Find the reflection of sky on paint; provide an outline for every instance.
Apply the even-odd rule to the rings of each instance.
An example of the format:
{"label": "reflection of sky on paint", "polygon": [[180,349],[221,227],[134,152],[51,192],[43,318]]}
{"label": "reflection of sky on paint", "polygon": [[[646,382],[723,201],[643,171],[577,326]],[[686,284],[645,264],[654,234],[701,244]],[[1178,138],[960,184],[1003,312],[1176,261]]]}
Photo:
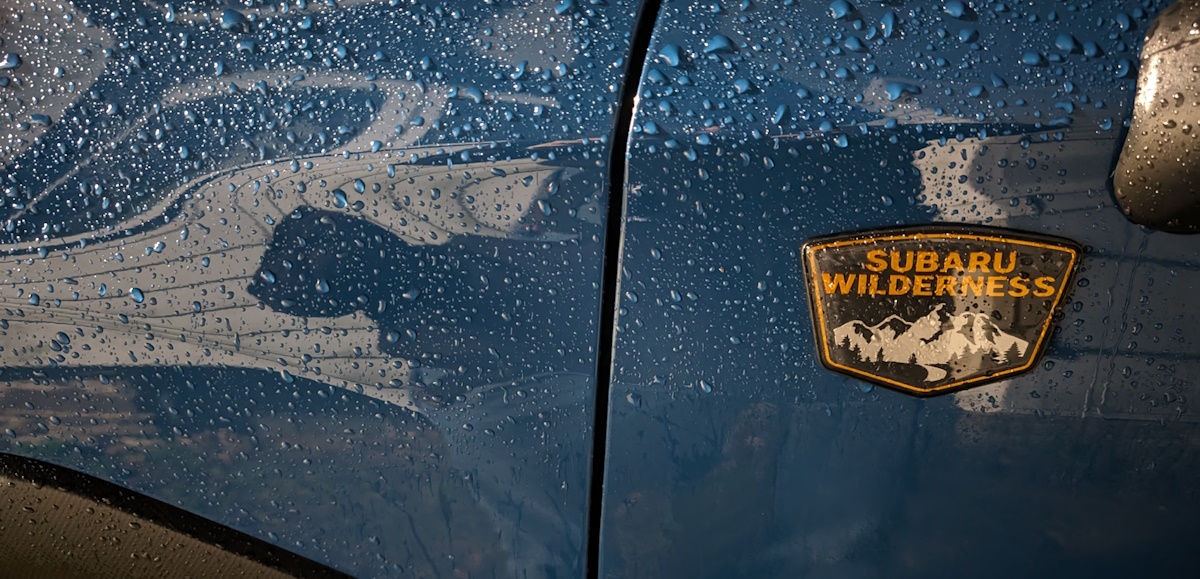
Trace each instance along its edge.
{"label": "reflection of sky on paint", "polygon": [[[571,239],[569,235],[554,233],[526,235],[522,231],[533,222],[524,217],[568,171],[526,160],[463,166],[462,171],[398,164],[391,151],[343,158],[335,155],[303,159],[306,170],[279,174],[279,165],[261,164],[210,176],[166,200],[184,199],[170,223],[105,242],[88,242],[87,236],[47,242],[56,251],[31,266],[11,268],[4,303],[25,313],[10,319],[7,333],[1,338],[5,366],[233,365],[264,369],[314,379],[339,386],[358,387],[383,400],[411,407],[403,386],[411,380],[409,365],[375,349],[383,338],[376,323],[358,313],[336,318],[301,318],[260,307],[260,300],[246,289],[257,277],[272,276],[258,270],[274,228],[304,206],[355,215],[415,245],[446,243],[456,236],[524,237],[542,242]],[[87,329],[67,356],[53,338],[60,332],[75,334],[81,321],[104,330],[103,336]],[[146,212],[146,223],[158,222],[161,213]],[[23,255],[35,255],[37,244],[26,246]]]}
{"label": "reflection of sky on paint", "polygon": [[[591,101],[604,94],[621,72],[600,56],[618,48],[599,41],[626,7],[559,6],[543,1],[499,12],[474,6],[401,9],[364,1],[328,7],[233,10],[143,4],[111,13],[104,3],[62,8],[55,17],[10,17],[9,49],[20,50],[29,35],[63,32],[47,42],[54,50],[25,50],[13,86],[56,97],[3,99],[4,110],[18,120],[36,110],[52,119],[49,126],[35,124],[6,151],[12,192],[20,200],[9,207],[8,231],[19,263],[8,272],[15,282],[3,299],[23,312],[4,336],[6,365],[99,365],[228,364],[260,368],[343,386],[374,387],[378,397],[404,405],[412,404],[392,387],[412,379],[411,367],[375,350],[382,337],[376,323],[358,313],[338,318],[300,318],[272,311],[247,292],[275,226],[303,207],[355,215],[414,245],[441,245],[463,235],[561,243],[579,239],[579,225],[554,230],[538,225],[556,210],[551,196],[578,170],[557,167],[554,149],[496,153],[479,139],[536,141],[539,135],[601,134],[608,129],[607,108],[573,106],[567,123],[561,99]],[[109,332],[65,356],[52,336],[72,332],[84,318]],[[596,222],[595,207],[559,207],[559,217]],[[603,141],[575,142],[598,159],[606,153]],[[154,348],[166,335],[180,338],[170,348]],[[417,41],[434,42],[438,50],[421,52]],[[590,57],[573,67],[581,51]]]}
{"label": "reflection of sky on paint", "polygon": [[0,56],[19,54],[14,68],[0,70],[0,160],[6,205],[0,219],[1,267],[9,283],[0,290],[0,361],[8,385],[0,399],[5,448],[96,474],[364,576],[402,569],[428,575],[497,575],[518,568],[548,576],[576,574],[581,565],[590,439],[577,420],[590,414],[611,124],[636,7],[629,2],[528,1],[502,7],[482,3],[420,4],[361,1],[244,6],[80,0],[61,6],[31,5],[0,9]]}
{"label": "reflection of sky on paint", "polygon": [[0,71],[0,75],[9,79],[0,98],[0,114],[5,120],[0,148],[0,163],[7,164],[17,155],[31,146],[38,137],[45,133],[48,125],[33,121],[32,115],[39,114],[57,120],[78,99],[82,90],[91,85],[103,74],[105,66],[103,52],[113,46],[112,36],[102,26],[85,26],[83,14],[71,5],[30,4],[26,9],[19,11],[7,7],[0,10],[0,32],[4,38],[3,52],[17,55],[24,62],[17,69]]}
{"label": "reflection of sky on paint", "polygon": [[[78,190],[89,190],[109,203],[96,214],[145,206],[146,200],[216,170],[249,161],[285,160],[298,155],[484,141],[541,141],[602,136],[610,129],[608,101],[613,99],[624,42],[600,42],[611,33],[613,19],[630,18],[629,8],[535,2],[502,11],[476,5],[399,8],[377,3],[353,3],[333,11],[323,7],[246,10],[140,5],[115,7],[102,3],[81,2],[44,26],[13,22],[15,47],[22,33],[46,33],[45,48],[24,53],[9,85],[27,92],[36,87],[39,96],[3,99],[4,111],[13,115],[13,142],[7,151],[10,193],[16,238],[79,228],[53,219],[22,220],[27,212],[80,201]],[[81,62],[54,58],[55,51],[77,51]],[[102,31],[78,40],[66,33],[77,29]],[[110,220],[90,218],[92,228],[113,224]],[[49,120],[49,126],[29,121],[34,114]],[[47,139],[34,147],[34,137],[44,133]]]}

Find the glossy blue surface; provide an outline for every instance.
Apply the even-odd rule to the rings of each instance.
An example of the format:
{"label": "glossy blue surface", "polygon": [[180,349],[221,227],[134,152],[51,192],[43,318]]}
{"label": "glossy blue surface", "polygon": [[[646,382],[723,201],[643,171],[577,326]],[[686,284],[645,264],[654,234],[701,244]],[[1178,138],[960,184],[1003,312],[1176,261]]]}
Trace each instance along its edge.
{"label": "glossy blue surface", "polygon": [[3,11],[0,103],[6,138],[0,145],[6,215],[0,223],[5,280],[0,317],[0,450],[57,463],[111,480],[356,575],[563,577],[583,573],[610,146],[637,3],[624,1],[412,2],[155,3],[83,0],[69,3],[16,5]]}
{"label": "glossy blue surface", "polygon": [[[1195,566],[1189,538],[1198,530],[1195,396],[1200,365],[1195,296],[1200,289],[1200,239],[1142,230],[1126,220],[1114,203],[1110,177],[1133,103],[1140,37],[1163,3],[853,3],[665,3],[660,13],[630,142],[619,311],[610,412],[600,570],[601,577],[844,577],[1186,575]],[[818,235],[923,222],[983,224],[1071,238],[1086,246],[1081,268],[1039,367],[1020,377],[946,396],[920,400],[828,372],[817,362],[798,252],[801,244]]]}
{"label": "glossy blue surface", "polygon": [[[1142,34],[1165,2],[1045,3],[665,2],[648,54],[629,54],[638,5],[632,1],[175,3],[82,0],[60,5],[28,4],[0,12],[0,157],[4,205],[0,337],[0,449],[94,474],[357,575],[565,577],[583,575],[589,542],[600,542],[600,577],[843,577],[1184,575],[1194,566],[1191,539],[1199,530],[1195,413],[1199,316],[1189,304],[1200,287],[1200,240],[1135,227],[1114,206],[1110,176],[1131,114]],[[992,385],[923,401],[828,372],[816,360],[798,252],[803,241],[831,233],[922,223],[983,224],[1067,237],[1086,246],[1082,269],[1036,371]],[[605,361],[601,307],[612,150],[624,71],[643,60],[627,175],[601,536],[587,536],[598,360]]]}

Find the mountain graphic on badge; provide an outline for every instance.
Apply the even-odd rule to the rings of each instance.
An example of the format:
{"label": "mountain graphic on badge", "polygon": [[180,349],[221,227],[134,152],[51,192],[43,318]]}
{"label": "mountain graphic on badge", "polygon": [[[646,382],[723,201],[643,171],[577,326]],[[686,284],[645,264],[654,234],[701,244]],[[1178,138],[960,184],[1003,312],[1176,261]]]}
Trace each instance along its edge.
{"label": "mountain graphic on badge", "polygon": [[1030,370],[1046,344],[1054,312],[1060,304],[1081,252],[1071,241],[1002,230],[958,227],[924,227],[837,236],[812,240],[803,247],[806,280],[820,361],[829,369],[917,395],[936,394],[997,380]]}
{"label": "mountain graphic on badge", "polygon": [[1028,350],[1029,342],[1005,332],[984,314],[966,313],[951,316],[945,312],[946,304],[939,304],[926,315],[910,323],[894,314],[874,326],[859,320],[853,320],[834,329],[833,336],[839,350],[838,357],[849,357],[863,363],[918,365],[926,374],[924,382],[936,383],[950,376],[979,373],[1012,362],[1023,360]]}

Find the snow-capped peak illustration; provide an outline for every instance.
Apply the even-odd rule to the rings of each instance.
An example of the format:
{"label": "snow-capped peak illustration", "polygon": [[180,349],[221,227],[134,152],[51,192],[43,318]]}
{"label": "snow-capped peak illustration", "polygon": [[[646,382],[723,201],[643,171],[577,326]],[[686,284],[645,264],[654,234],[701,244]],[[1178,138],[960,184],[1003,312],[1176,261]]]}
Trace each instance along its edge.
{"label": "snow-capped peak illustration", "polygon": [[859,320],[852,320],[832,330],[834,345],[846,349],[861,362],[885,362],[925,366],[929,373],[927,380],[934,381],[945,375],[945,371],[934,371],[931,366],[960,365],[983,366],[1012,362],[1025,357],[1030,343],[1003,331],[986,314],[967,312],[951,315],[946,312],[945,304],[938,304],[928,314],[911,322],[893,314],[873,326]]}

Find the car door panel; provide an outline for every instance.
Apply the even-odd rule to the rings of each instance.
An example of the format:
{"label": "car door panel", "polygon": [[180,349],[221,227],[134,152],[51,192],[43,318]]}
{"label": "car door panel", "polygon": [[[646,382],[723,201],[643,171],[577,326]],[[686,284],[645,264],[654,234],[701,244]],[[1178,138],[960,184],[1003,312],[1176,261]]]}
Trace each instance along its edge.
{"label": "car door panel", "polygon": [[[1187,301],[1198,285],[1196,238],[1153,231],[1129,222],[1115,203],[1110,177],[1131,116],[1141,37],[1163,4],[849,3],[663,5],[642,81],[630,140],[618,316],[610,402],[600,574],[605,577],[813,576],[822,577],[993,576],[1099,573],[1178,574],[1193,561],[1183,539],[1194,532],[1195,423],[1188,408],[1196,370],[1195,316]],[[1047,351],[1028,373],[933,398],[919,398],[825,370],[818,359],[799,249],[811,238],[839,233],[928,224],[985,226],[1068,238],[1084,247],[1080,268],[1055,319]]]}
{"label": "car door panel", "polygon": [[9,137],[0,154],[5,167],[4,298],[0,335],[2,451],[63,466],[108,480],[355,575],[560,576],[582,573],[596,392],[596,356],[612,138],[637,2],[420,3],[416,2],[157,3],[82,0],[60,6],[34,5],[5,8],[3,105]]}

